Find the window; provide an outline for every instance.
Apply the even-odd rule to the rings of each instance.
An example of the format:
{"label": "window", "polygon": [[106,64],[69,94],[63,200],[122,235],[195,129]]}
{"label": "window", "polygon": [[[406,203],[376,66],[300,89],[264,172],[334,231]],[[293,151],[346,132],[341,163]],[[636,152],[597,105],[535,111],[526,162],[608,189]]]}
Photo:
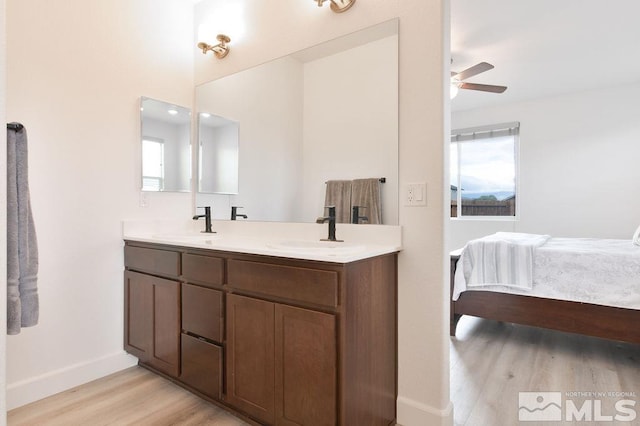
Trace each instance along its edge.
{"label": "window", "polygon": [[479,217],[516,217],[517,179],[519,122],[502,124],[457,130],[452,131],[450,151],[451,213],[451,218]]}
{"label": "window", "polygon": [[164,187],[164,142],[160,139],[150,138],[144,137],[142,143],[142,191],[161,191]]}

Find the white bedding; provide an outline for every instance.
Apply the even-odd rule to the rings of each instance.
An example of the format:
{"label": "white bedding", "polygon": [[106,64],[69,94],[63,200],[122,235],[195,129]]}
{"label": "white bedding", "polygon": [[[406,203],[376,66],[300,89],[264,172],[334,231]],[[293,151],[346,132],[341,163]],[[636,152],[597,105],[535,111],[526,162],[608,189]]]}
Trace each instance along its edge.
{"label": "white bedding", "polygon": [[499,232],[495,234],[471,241],[465,247],[465,256],[462,260],[468,272],[465,277],[467,287],[483,287],[487,285],[498,285],[511,286],[531,290],[533,285],[533,261],[535,249],[545,243],[551,237],[543,235],[503,232]]}
{"label": "white bedding", "polygon": [[463,250],[458,266],[455,277],[453,300],[457,300],[463,291],[472,290],[491,291],[581,302],[640,310],[640,246],[636,246],[629,240],[595,239],[587,238],[550,238],[544,243],[533,250],[533,280],[531,289],[507,285],[477,285],[469,286],[467,282],[471,276],[471,265],[464,260],[467,247]]}

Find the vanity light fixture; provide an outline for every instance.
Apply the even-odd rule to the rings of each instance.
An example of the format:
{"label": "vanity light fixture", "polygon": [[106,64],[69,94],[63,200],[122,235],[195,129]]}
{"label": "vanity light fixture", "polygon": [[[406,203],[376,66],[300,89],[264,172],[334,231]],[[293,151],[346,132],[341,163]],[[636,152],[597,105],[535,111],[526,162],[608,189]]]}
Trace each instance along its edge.
{"label": "vanity light fixture", "polygon": [[229,52],[230,48],[227,44],[231,41],[229,37],[223,34],[220,34],[216,37],[219,42],[219,44],[213,46],[203,42],[199,42],[197,46],[203,51],[203,54],[205,54],[209,51],[213,51],[215,56],[219,59],[221,59],[227,56]]}
{"label": "vanity light fixture", "polygon": [[317,3],[319,7],[322,7],[325,1],[330,1],[330,7],[333,12],[340,13],[344,12],[353,6],[356,0],[312,0]]}

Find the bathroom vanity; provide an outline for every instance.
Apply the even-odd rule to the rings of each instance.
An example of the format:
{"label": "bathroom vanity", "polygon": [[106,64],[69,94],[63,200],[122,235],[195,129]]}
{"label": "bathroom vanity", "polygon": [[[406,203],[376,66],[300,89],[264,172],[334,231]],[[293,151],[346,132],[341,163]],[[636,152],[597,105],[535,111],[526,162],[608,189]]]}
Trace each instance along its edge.
{"label": "bathroom vanity", "polygon": [[239,414],[252,423],[270,425],[389,425],[395,422],[397,387],[397,251],[392,249],[358,255],[338,256],[331,262],[326,256],[295,254],[279,251],[242,249],[241,244],[228,249],[214,242],[209,250],[201,241],[197,244],[180,241],[129,239],[125,238],[125,317],[124,350],[139,358],[139,364],[168,378],[204,398]]}

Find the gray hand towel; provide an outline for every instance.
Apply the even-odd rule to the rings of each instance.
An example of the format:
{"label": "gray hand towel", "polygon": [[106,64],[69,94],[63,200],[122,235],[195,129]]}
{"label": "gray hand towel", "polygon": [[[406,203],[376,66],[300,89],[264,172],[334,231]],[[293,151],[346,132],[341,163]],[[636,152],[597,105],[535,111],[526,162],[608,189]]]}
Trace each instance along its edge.
{"label": "gray hand towel", "polygon": [[38,252],[35,228],[31,210],[28,181],[28,158],[26,129],[22,126],[12,122],[7,128],[7,334],[19,334],[21,327],[36,326],[39,318],[39,303],[37,290]]}
{"label": "gray hand towel", "polygon": [[367,179],[354,179],[352,182],[352,191],[351,202],[352,206],[359,206],[365,208],[360,210],[362,215],[367,217],[367,220],[363,223],[376,224],[382,224],[381,191],[381,183],[379,178],[369,178]]}
{"label": "gray hand towel", "polygon": [[351,181],[347,180],[329,180],[326,184],[325,206],[336,206],[336,223],[349,223],[351,218]]}

